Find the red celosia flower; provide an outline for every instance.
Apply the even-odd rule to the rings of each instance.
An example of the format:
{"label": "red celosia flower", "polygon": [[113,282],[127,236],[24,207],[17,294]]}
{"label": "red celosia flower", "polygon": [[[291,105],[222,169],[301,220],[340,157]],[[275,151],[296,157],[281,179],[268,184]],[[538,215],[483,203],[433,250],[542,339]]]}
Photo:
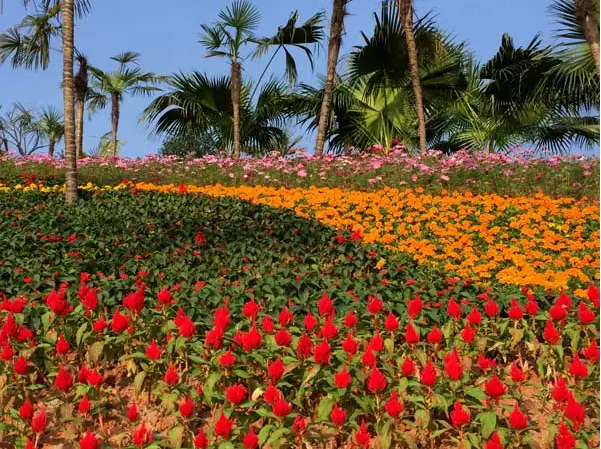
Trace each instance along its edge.
{"label": "red celosia flower", "polygon": [[157,345],[155,340],[153,339],[150,344],[146,347],[145,354],[149,359],[156,360],[160,358],[162,353],[162,352],[161,348]]}
{"label": "red celosia flower", "polygon": [[405,334],[405,340],[406,340],[408,344],[412,345],[418,343],[420,339],[419,333],[411,323],[412,322],[408,322],[406,327]]}
{"label": "red celosia flower", "polygon": [[262,325],[262,330],[268,334],[270,335],[273,333],[274,325],[271,316],[267,315],[263,318]]}
{"label": "red celosia flower", "polygon": [[510,373],[512,381],[517,383],[525,380],[525,376],[523,371],[519,368],[516,362],[513,362],[511,366]]}
{"label": "red celosia flower", "polygon": [[292,323],[293,321],[293,315],[287,308],[283,308],[285,309],[282,309],[278,316],[278,320],[280,324],[280,326],[285,327]]}
{"label": "red celosia flower", "polygon": [[98,306],[98,299],[96,289],[87,287],[85,284],[82,284],[78,292],[78,296],[80,300],[84,307],[86,314],[96,310]]}
{"label": "red celosia flower", "polygon": [[511,428],[515,430],[519,430],[523,429],[527,426],[528,420],[528,416],[522,413],[518,406],[517,401],[509,417],[509,424]]}
{"label": "red celosia flower", "polygon": [[401,371],[404,376],[413,376],[415,372],[415,365],[412,359],[408,358],[406,359],[405,359],[401,365]]}
{"label": "red celosia flower", "polygon": [[32,331],[24,326],[20,326],[18,332],[17,337],[17,341],[21,343],[26,341],[28,340],[32,340],[34,336],[33,331]]}
{"label": "red celosia flower", "polygon": [[232,352],[231,348],[229,348],[227,352],[223,354],[219,357],[219,362],[220,366],[224,367],[228,367],[231,366],[235,363],[236,359]]}
{"label": "red celosia flower", "polygon": [[463,368],[460,362],[458,354],[456,348],[453,348],[453,351],[449,355],[444,358],[445,364],[444,368],[445,372],[449,377],[450,379],[455,381],[461,378],[463,374]]}
{"label": "red celosia flower", "polygon": [[369,340],[368,344],[368,348],[376,352],[379,352],[383,350],[384,341],[379,331],[380,330],[377,330],[374,336]]}
{"label": "red celosia flower", "polygon": [[287,416],[290,412],[292,407],[291,404],[286,401],[282,395],[278,399],[272,403],[272,411],[275,415],[279,417],[283,417]]}
{"label": "red celosia flower", "polygon": [[103,316],[102,316],[94,322],[92,327],[94,331],[98,333],[102,333],[107,326],[108,328],[109,323],[108,322],[104,320]]}
{"label": "red celosia flower", "polygon": [[593,285],[594,284],[589,284],[589,286],[587,290],[587,295],[589,299],[594,305],[598,310],[600,307],[600,290]]}
{"label": "red celosia flower", "polygon": [[466,323],[465,327],[460,334],[464,342],[468,344],[472,342],[475,336],[476,332],[472,329],[470,325]]}
{"label": "red celosia flower", "polygon": [[585,411],[584,407],[581,403],[576,400],[572,392],[571,391],[568,395],[567,405],[564,411],[565,415],[572,423],[574,430],[578,431],[583,423],[585,416]]}
{"label": "red celosia flower", "polygon": [[588,377],[588,368],[586,364],[580,360],[578,353],[575,353],[572,362],[569,363],[569,373],[577,379],[583,379]]}
{"label": "red celosia flower", "polygon": [[455,319],[459,319],[461,317],[462,309],[461,311],[461,306],[452,298],[450,298],[447,308],[447,312],[451,317]]}
{"label": "red celosia flower", "polygon": [[544,340],[553,345],[557,344],[561,338],[561,335],[555,327],[552,320],[548,319],[545,326],[543,334]]}
{"label": "red celosia flower", "polygon": [[510,303],[510,305],[508,309],[508,316],[510,319],[517,320],[523,318],[524,313],[521,307],[518,302],[514,299],[512,299]]}
{"label": "red celosia flower", "polygon": [[450,414],[452,424],[454,428],[459,428],[470,423],[470,417],[469,410],[463,407],[459,401],[456,401],[454,405],[453,410]]}
{"label": "red celosia flower", "polygon": [[135,314],[139,314],[144,307],[144,288],[140,287],[137,291],[129,294],[123,299],[123,306]]}
{"label": "red celosia flower", "polygon": [[128,326],[130,322],[129,316],[122,314],[118,308],[113,315],[111,322],[111,327],[114,333],[120,333],[124,331]]}
{"label": "red celosia flower", "polygon": [[344,351],[348,354],[349,358],[349,359],[357,353],[358,349],[358,343],[353,337],[350,332],[349,334],[348,332],[346,339],[342,342],[342,347]]}
{"label": "red celosia flower", "polygon": [[596,340],[591,340],[589,344],[586,348],[582,350],[582,354],[586,357],[589,362],[596,362],[600,359],[601,355],[599,346],[597,344]]}
{"label": "red celosia flower", "polygon": [[529,298],[525,306],[526,311],[529,315],[533,316],[537,314],[539,309],[539,306],[537,301]]}
{"label": "red celosia flower", "polygon": [[383,304],[378,297],[379,296],[374,295],[373,296],[369,296],[368,301],[367,307],[368,311],[371,315],[376,315],[382,311],[383,309]]}
{"label": "red celosia flower", "polygon": [[173,386],[177,385],[179,382],[179,376],[175,369],[174,363],[170,363],[168,368],[164,376],[164,380],[168,385]]}
{"label": "red celosia flower", "polygon": [[494,360],[486,357],[481,353],[479,353],[478,360],[478,364],[481,371],[485,373],[496,366],[496,364]]}
{"label": "red celosia flower", "polygon": [[8,361],[13,359],[14,353],[14,352],[11,346],[7,343],[5,343],[1,352],[0,353],[0,359],[4,361]]}
{"label": "red celosia flower", "polygon": [[332,322],[331,317],[327,317],[326,320],[322,329],[322,334],[325,339],[333,339],[337,337],[338,335],[338,329],[336,325]]}
{"label": "red celosia flower", "polygon": [[190,338],[194,334],[195,330],[195,325],[189,316],[183,314],[179,316],[179,320],[175,323],[178,328],[179,332],[182,337]]}
{"label": "red celosia flower", "polygon": [[89,428],[88,428],[86,432],[80,441],[80,449],[98,449],[98,446],[99,442],[96,436],[92,433],[91,432]]}
{"label": "red celosia flower", "polygon": [[556,437],[556,443],[557,449],[574,449],[576,445],[576,439],[565,424],[564,422],[561,422],[560,427],[559,425],[558,433]]}
{"label": "red celosia flower", "polygon": [[60,334],[57,340],[56,347],[57,354],[61,355],[66,353],[70,350],[70,346],[68,342],[65,339],[63,334]]}
{"label": "red celosia flower", "polygon": [[[224,330],[226,329],[230,321],[230,316],[229,311],[227,305],[222,306],[222,307],[215,309],[212,320],[214,326],[218,327]],[[177,326],[177,321],[176,324]]]}
{"label": "red celosia flower", "polygon": [[69,390],[73,384],[73,378],[71,374],[62,366],[61,366],[55,379],[54,385],[59,391],[65,392]]}
{"label": "red celosia flower", "polygon": [[192,400],[188,397],[181,402],[179,406],[179,411],[182,417],[186,418],[190,417],[193,413],[194,409],[194,404]]}
{"label": "red celosia flower", "polygon": [[305,418],[300,415],[297,415],[294,420],[292,428],[295,433],[299,435],[303,435],[306,429],[306,422]]}
{"label": "red celosia flower", "polygon": [[591,311],[585,303],[581,301],[578,308],[577,314],[579,319],[583,324],[587,324],[591,322],[595,319],[595,315],[593,311]]}
{"label": "red celosia flower", "polygon": [[22,419],[27,420],[31,419],[33,415],[33,408],[31,403],[27,397],[26,397],[25,401],[19,409],[18,411],[19,415]]}
{"label": "red celosia flower", "polygon": [[267,372],[273,383],[277,383],[283,374],[285,369],[283,364],[279,356],[275,361],[267,365]]}
{"label": "red celosia flower", "polygon": [[571,393],[566,384],[565,379],[559,378],[556,382],[551,391],[551,395],[554,400],[558,402],[563,402],[567,401]]}
{"label": "red celosia flower", "polygon": [[164,287],[163,289],[159,291],[157,296],[159,304],[165,307],[167,307],[175,303],[175,300],[172,295],[168,288],[169,287]]}
{"label": "red celosia flower", "polygon": [[437,344],[441,342],[443,337],[443,336],[442,332],[438,329],[436,325],[434,325],[434,326],[431,330],[427,335],[427,339],[428,343],[433,344]]}
{"label": "red celosia flower", "polygon": [[403,404],[398,399],[398,395],[396,391],[397,390],[393,390],[390,397],[386,402],[384,406],[386,412],[390,417],[394,418],[398,417],[403,410]]}
{"label": "red celosia flower", "polygon": [[484,448],[487,449],[504,449],[504,448],[501,442],[500,437],[497,431],[494,431],[489,440],[485,443]]}
{"label": "red celosia flower", "polygon": [[302,359],[307,358],[310,356],[313,350],[313,343],[309,336],[304,331],[297,343],[297,349],[298,357]]}
{"label": "red celosia flower", "polygon": [[342,389],[347,388],[351,381],[351,377],[347,370],[346,366],[345,365],[342,369],[334,374],[334,382],[336,386],[338,389]]}
{"label": "red celosia flower", "polygon": [[437,376],[436,373],[436,369],[434,365],[431,360],[428,360],[422,371],[420,378],[421,383],[427,386],[431,386],[435,384]]}
{"label": "red celosia flower", "polygon": [[143,447],[148,444],[152,441],[152,429],[146,426],[146,425],[143,421],[140,426],[135,430],[132,439],[134,444],[139,447]]}
{"label": "red celosia flower", "polygon": [[272,403],[280,397],[281,393],[272,383],[270,383],[265,390],[264,394],[263,392],[263,397],[266,402],[271,403]]}
{"label": "red celosia flower", "polygon": [[327,365],[329,362],[331,354],[331,348],[327,341],[325,340],[316,345],[314,349],[314,359],[315,363],[322,365]]}
{"label": "red celosia flower", "polygon": [[498,304],[491,299],[489,298],[486,303],[484,307],[485,312],[487,316],[492,318],[493,317],[497,316],[500,312],[500,308]]}
{"label": "red celosia flower", "polygon": [[408,316],[410,319],[414,319],[418,317],[422,310],[423,306],[423,304],[420,297],[416,294],[414,298],[413,299],[409,299],[407,305],[407,310]]}
{"label": "red celosia flower", "polygon": [[289,332],[282,328],[277,331],[275,335],[275,340],[277,345],[280,346],[289,346],[289,345],[291,341],[291,336]]}
{"label": "red celosia flower", "polygon": [[222,411],[220,415],[214,426],[214,431],[216,435],[224,438],[225,439],[229,439],[230,433],[233,425],[233,421],[228,418]]}
{"label": "red celosia flower", "polygon": [[386,377],[378,370],[377,366],[374,366],[370,373],[369,377],[367,379],[367,386],[369,391],[373,393],[379,392],[385,389],[387,384]]}
{"label": "red celosia flower", "polygon": [[194,439],[194,447],[197,449],[206,449],[208,446],[208,440],[203,430],[201,429],[200,428]]}
{"label": "red celosia flower", "polygon": [[503,382],[499,379],[496,373],[494,373],[491,379],[485,382],[484,386],[485,388],[485,393],[489,396],[498,401],[501,396],[505,394],[507,388]]}
{"label": "red celosia flower", "polygon": [[358,319],[355,314],[353,310],[350,310],[347,314],[344,319],[344,324],[347,328],[351,328],[355,326],[358,321]]}
{"label": "red celosia flower", "polygon": [[88,370],[86,378],[87,382],[97,388],[101,385],[103,380],[103,376],[95,369],[91,370]]}
{"label": "red celosia flower", "polygon": [[137,420],[138,416],[138,412],[136,404],[135,405],[135,401],[129,408],[127,412],[127,419],[131,422],[133,422]]}
{"label": "red celosia flower", "polygon": [[205,345],[210,348],[217,349],[222,346],[222,339],[224,335],[223,329],[219,327],[214,327],[208,331],[205,336]]}
{"label": "red celosia flower", "polygon": [[473,307],[466,317],[469,323],[473,325],[477,325],[481,324],[482,320],[482,316],[475,305]]}
{"label": "red celosia flower", "polygon": [[66,290],[62,289],[57,292],[54,288],[51,293],[47,295],[44,299],[49,308],[58,316],[62,316],[63,317],[69,314],[73,308],[73,306],[68,304],[66,300]]}
{"label": "red celosia flower", "polygon": [[245,435],[242,442],[245,449],[255,449],[258,445],[259,440],[257,435],[254,432],[252,428],[245,434]]}
{"label": "red celosia flower", "polygon": [[329,297],[327,293],[327,291],[324,291],[319,301],[318,302],[318,308],[319,314],[323,317],[332,315],[334,311],[333,303]]}
{"label": "red celosia flower", "polygon": [[557,321],[565,319],[567,315],[567,309],[565,305],[563,303],[556,300],[556,301],[553,306],[549,308],[549,313],[552,319]]}
{"label": "red celosia flower", "polygon": [[90,410],[91,409],[91,405],[87,395],[85,393],[81,400],[78,407],[78,412],[83,415],[87,414]]}
{"label": "red celosia flower", "polygon": [[317,324],[317,319],[316,317],[312,315],[311,311],[308,311],[304,319],[304,326],[306,330],[310,332],[314,329]]}
{"label": "red celosia flower", "polygon": [[245,399],[247,394],[247,390],[244,385],[240,384],[229,386],[226,390],[226,399],[233,404],[237,405]]}
{"label": "red celosia flower", "polygon": [[398,328],[399,326],[399,322],[396,316],[390,311],[387,317],[384,322],[385,329],[390,332],[395,332]]}
{"label": "red celosia flower", "polygon": [[35,433],[39,434],[44,432],[46,428],[46,414],[43,408],[37,412],[33,415],[31,425],[31,430]]}
{"label": "red celosia flower", "polygon": [[255,321],[256,320],[259,309],[258,305],[255,301],[254,296],[250,301],[246,302],[243,307],[242,312],[245,317],[249,318],[253,321]]}
{"label": "red celosia flower", "polygon": [[362,420],[360,427],[354,434],[356,444],[360,447],[368,448],[371,440],[371,435],[368,431],[364,420]]}
{"label": "red celosia flower", "polygon": [[371,367],[375,366],[376,361],[376,357],[374,353],[371,349],[371,348],[367,347],[363,355],[362,354],[361,362],[364,367]]}
{"label": "red celosia flower", "polygon": [[338,404],[334,404],[330,414],[330,418],[332,422],[333,423],[338,426],[339,426],[343,425],[346,419],[346,411],[338,406]]}

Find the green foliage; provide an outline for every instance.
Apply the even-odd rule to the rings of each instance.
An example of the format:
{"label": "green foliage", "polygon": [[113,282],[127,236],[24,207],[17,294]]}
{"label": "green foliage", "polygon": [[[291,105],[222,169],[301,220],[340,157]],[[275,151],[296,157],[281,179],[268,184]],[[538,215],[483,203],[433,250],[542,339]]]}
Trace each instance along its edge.
{"label": "green foliage", "polygon": [[176,156],[181,158],[194,157],[201,157],[207,155],[217,154],[216,147],[211,136],[201,132],[195,133],[192,130],[181,136],[168,136],[162,143],[159,153],[164,156]]}

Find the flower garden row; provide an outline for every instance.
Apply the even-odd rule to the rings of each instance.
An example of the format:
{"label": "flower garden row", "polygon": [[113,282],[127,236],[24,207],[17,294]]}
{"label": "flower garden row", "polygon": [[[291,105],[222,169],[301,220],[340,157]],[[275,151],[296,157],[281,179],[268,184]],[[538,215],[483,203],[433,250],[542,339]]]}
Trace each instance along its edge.
{"label": "flower garden row", "polygon": [[[225,159],[212,156],[188,160],[150,155],[142,159],[110,158],[86,158],[78,161],[80,181],[84,184],[89,181],[99,185],[114,185],[124,178],[160,184],[179,183],[202,185],[218,184],[236,186],[244,184],[253,185],[296,187],[336,187],[355,190],[377,190],[387,186],[395,188],[420,187],[431,193],[438,193],[443,189],[517,196],[541,192],[553,197],[599,197],[599,159],[574,156],[538,158],[527,152],[504,154],[461,151],[449,156],[433,150],[423,156],[411,156],[398,147],[385,156],[381,150],[351,157],[299,155],[284,158],[277,155],[239,160]],[[46,183],[61,182],[64,176],[64,160],[38,156],[13,158],[9,155],[0,156],[0,183],[13,184],[42,180]]]}

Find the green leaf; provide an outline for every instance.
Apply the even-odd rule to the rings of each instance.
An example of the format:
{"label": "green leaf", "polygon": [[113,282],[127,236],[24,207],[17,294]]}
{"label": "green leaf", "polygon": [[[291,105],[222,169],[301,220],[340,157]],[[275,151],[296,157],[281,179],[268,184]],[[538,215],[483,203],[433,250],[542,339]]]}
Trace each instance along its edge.
{"label": "green leaf", "polygon": [[169,438],[171,446],[175,449],[177,449],[181,448],[184,433],[185,429],[183,426],[179,426],[174,428],[169,432]]}
{"label": "green leaf", "polygon": [[266,441],[269,435],[269,434],[274,427],[274,425],[270,424],[269,424],[262,427],[258,434],[258,441],[259,447],[262,447]]}
{"label": "green leaf", "polygon": [[477,399],[478,401],[482,401],[486,400],[486,395],[482,389],[474,386],[475,387],[470,387],[465,389],[465,394],[472,397],[473,398]]}
{"label": "green leaf", "polygon": [[91,363],[95,364],[99,359],[102,354],[104,347],[104,342],[102,341],[97,341],[91,345],[88,351],[88,356],[91,362]]}
{"label": "green leaf", "polygon": [[135,376],[133,384],[136,394],[140,394],[143,388],[143,384],[147,374],[146,371],[141,371]]}
{"label": "green leaf", "polygon": [[208,404],[211,404],[213,396],[214,391],[214,387],[216,383],[221,377],[221,372],[215,372],[209,376],[203,387],[203,394]]}
{"label": "green leaf", "polygon": [[87,328],[87,322],[84,322],[78,329],[76,333],[76,345],[78,346],[80,345],[82,341],[83,335]]}
{"label": "green leaf", "polygon": [[271,435],[268,440],[267,439],[266,445],[271,445],[275,447],[274,443],[278,440],[284,435],[290,432],[290,429],[289,429],[285,427],[281,427],[281,428],[276,429]]}
{"label": "green leaf", "polygon": [[427,428],[429,424],[430,420],[430,415],[428,411],[424,409],[419,409],[415,412],[414,417],[415,415],[415,421],[418,427],[423,428]]}
{"label": "green leaf", "polygon": [[318,412],[318,419],[322,421],[326,421],[334,405],[334,399],[331,398],[326,396],[322,398],[320,402],[317,410]]}
{"label": "green leaf", "polygon": [[481,429],[481,434],[484,439],[488,439],[495,429],[496,429],[497,417],[496,413],[492,412],[484,412],[477,415],[477,418],[480,422],[482,424]]}

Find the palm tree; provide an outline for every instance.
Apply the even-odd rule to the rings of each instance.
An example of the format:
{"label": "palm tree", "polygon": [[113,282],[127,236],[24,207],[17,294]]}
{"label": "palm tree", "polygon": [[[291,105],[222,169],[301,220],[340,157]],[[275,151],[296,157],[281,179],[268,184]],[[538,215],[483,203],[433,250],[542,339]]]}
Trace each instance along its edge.
{"label": "palm tree", "polygon": [[92,108],[93,111],[96,107],[103,107],[110,98],[111,106],[111,123],[113,156],[117,156],[118,144],[118,128],[120,113],[120,104],[123,100],[125,95],[149,95],[161,89],[155,86],[165,78],[150,72],[144,72],[137,66],[140,53],[128,51],[111,58],[119,64],[117,70],[110,72],[105,72],[97,68],[90,66],[89,69],[92,75],[91,88],[105,98],[105,102],[97,98]]}
{"label": "palm tree", "polygon": [[[573,15],[581,29],[584,36],[589,46],[596,68],[597,76],[601,76],[600,57],[600,26],[599,21],[600,9],[599,0],[573,0]],[[557,10],[565,9],[570,4],[569,0],[557,0],[554,5]],[[566,17],[567,21],[563,25],[574,28],[570,19]]]}
{"label": "palm tree", "polygon": [[[210,78],[206,75],[198,72],[174,75],[167,81],[172,90],[154,99],[144,112],[144,120],[152,124],[156,132],[166,134],[171,137],[197,135],[205,141],[211,139],[214,148],[221,152],[232,154],[234,145],[234,107],[231,92],[231,80],[227,77]],[[259,88],[255,101],[250,94],[253,89],[252,84],[246,83],[242,86],[240,100],[240,131],[239,144],[242,151],[249,154],[264,154],[269,151],[281,148],[287,143],[288,137],[283,129],[287,116],[285,105],[286,89],[282,82],[271,79]]]}
{"label": "palm tree", "polygon": [[212,26],[202,25],[202,33],[199,41],[207,50],[206,57],[224,57],[229,59],[231,68],[230,83],[233,112],[233,146],[231,156],[235,159],[239,159],[241,142],[240,133],[240,116],[242,83],[241,64],[241,50],[244,45],[254,42],[254,32],[259,23],[260,17],[258,10],[251,2],[244,0],[237,0],[232,3],[231,7],[227,7],[218,14],[219,21]]}
{"label": "palm tree", "polygon": [[75,142],[74,115],[74,96],[73,67],[74,45],[74,0],[65,0],[60,4],[62,15],[62,39],[63,61],[63,75],[62,79],[63,89],[64,117],[64,129],[66,172],[66,203],[71,204],[77,200],[78,195],[77,188],[77,164]]}
{"label": "palm tree", "polygon": [[330,110],[332,99],[332,95],[336,73],[336,68],[341,44],[344,21],[344,17],[346,13],[346,5],[349,0],[333,0],[333,6],[330,24],[330,34],[328,47],[327,68],[323,96],[320,110],[316,141],[315,154],[319,156],[323,154],[327,130],[327,126],[330,119]]}
{"label": "palm tree", "polygon": [[76,152],[77,158],[84,158],[83,147],[83,128],[84,110],[88,89],[88,68],[87,59],[83,54],[78,54],[77,59],[79,66],[78,72],[74,79],[75,95],[77,106],[76,135]]}
{"label": "palm tree", "polygon": [[43,134],[48,141],[48,156],[52,158],[54,155],[55,149],[55,145],[60,142],[64,135],[63,115],[59,110],[53,107],[48,107],[43,110],[37,122],[37,128],[40,133]]}
{"label": "palm tree", "polygon": [[412,0],[398,0],[398,7],[405,32],[405,37],[407,45],[409,60],[409,66],[414,94],[415,106],[417,117],[420,153],[424,154],[427,150],[426,135],[426,123],[425,119],[421,85],[420,81],[419,72],[417,48],[415,42],[415,38],[413,34],[413,11]]}

